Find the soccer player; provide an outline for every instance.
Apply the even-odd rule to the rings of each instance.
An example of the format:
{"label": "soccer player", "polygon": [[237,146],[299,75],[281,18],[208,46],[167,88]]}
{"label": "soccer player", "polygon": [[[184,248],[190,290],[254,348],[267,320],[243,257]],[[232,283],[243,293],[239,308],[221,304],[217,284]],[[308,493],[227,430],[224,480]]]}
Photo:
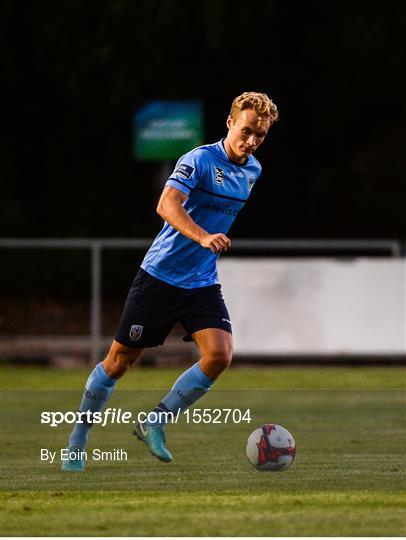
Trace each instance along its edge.
{"label": "soccer player", "polygon": [[[157,206],[157,213],[166,221],[146,255],[129,291],[117,333],[105,360],[97,365],[89,376],[79,411],[101,411],[109,398],[117,382],[137,360],[145,348],[161,345],[176,323],[180,322],[187,333],[187,340],[193,340],[199,349],[202,358],[178,378],[169,392],[154,409],[156,413],[135,427],[134,435],[147,445],[151,453],[164,462],[173,460],[165,441],[165,415],[159,413],[176,413],[184,410],[206,394],[220,374],[228,367],[232,359],[232,333],[230,317],[223,299],[217,275],[216,263],[219,255],[230,248],[230,239],[226,236],[231,225],[249,197],[251,190],[261,173],[261,166],[252,154],[263,142],[272,124],[278,120],[278,109],[265,93],[246,92],[234,99],[227,121],[227,137],[216,143],[198,147],[180,158],[166,183]],[[68,447],[78,456],[85,450],[91,423],[77,422],[70,436]],[[62,469],[71,471],[84,470],[84,460],[78,458],[63,462]]]}

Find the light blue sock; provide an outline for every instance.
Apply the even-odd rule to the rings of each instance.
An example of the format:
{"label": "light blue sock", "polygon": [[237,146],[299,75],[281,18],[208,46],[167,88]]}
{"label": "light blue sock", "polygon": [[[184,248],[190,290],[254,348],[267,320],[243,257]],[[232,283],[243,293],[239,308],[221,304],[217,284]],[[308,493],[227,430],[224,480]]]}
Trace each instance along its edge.
{"label": "light blue sock", "polygon": [[[85,412],[89,410],[93,412],[101,411],[108,400],[118,379],[114,379],[108,376],[101,362],[95,366],[86,383],[86,388],[80,405],[79,412]],[[92,424],[85,421],[83,417],[83,423],[76,423],[69,439],[69,446],[78,446],[85,449],[88,439],[88,432]]]}
{"label": "light blue sock", "polygon": [[[169,393],[166,395],[154,410],[154,412],[158,413],[163,411],[168,412],[172,412],[176,415],[179,409],[182,412],[208,392],[214,381],[206,376],[201,369],[198,362],[197,362],[177,379]],[[146,425],[166,425],[164,414],[154,422],[148,420]]]}

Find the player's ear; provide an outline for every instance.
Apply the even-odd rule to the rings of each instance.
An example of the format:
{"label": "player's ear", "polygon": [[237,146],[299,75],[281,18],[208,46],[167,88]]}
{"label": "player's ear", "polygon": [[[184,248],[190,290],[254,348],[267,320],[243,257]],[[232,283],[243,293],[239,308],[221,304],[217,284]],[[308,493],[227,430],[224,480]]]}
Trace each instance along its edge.
{"label": "player's ear", "polygon": [[228,129],[229,129],[234,125],[234,121],[232,117],[231,116],[230,114],[227,119],[227,120],[226,124]]}

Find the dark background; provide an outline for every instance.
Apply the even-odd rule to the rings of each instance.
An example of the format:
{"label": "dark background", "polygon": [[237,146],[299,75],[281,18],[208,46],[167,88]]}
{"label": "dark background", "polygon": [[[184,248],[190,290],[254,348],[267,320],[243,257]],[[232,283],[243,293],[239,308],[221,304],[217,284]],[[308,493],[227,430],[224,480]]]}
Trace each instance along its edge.
{"label": "dark background", "polygon": [[230,233],[231,237],[302,238],[403,238],[405,230],[405,162],[403,158],[405,81],[402,34],[406,14],[400,4],[335,1],[291,4],[280,0],[250,3],[239,1],[125,0],[4,2],[1,20],[2,48],[7,135],[1,162],[0,237],[153,237],[161,226],[154,213],[157,194],[153,184],[158,164],[134,162],[131,156],[131,118],[135,109],[150,98],[203,99],[206,116],[206,142],[214,142],[226,134],[225,122],[232,99],[245,90],[266,91],[279,107],[280,119],[257,154],[263,165],[263,177]]}

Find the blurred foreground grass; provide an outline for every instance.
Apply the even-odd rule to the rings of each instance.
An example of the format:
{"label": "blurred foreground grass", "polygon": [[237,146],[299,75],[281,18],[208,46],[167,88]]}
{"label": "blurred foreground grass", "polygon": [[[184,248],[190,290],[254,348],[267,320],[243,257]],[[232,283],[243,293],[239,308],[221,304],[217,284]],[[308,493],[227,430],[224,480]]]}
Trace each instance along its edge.
{"label": "blurred foreground grass", "polygon": [[[230,369],[195,407],[251,409],[252,423],[187,424],[184,417],[179,424],[168,426],[168,445],[174,455],[174,463],[164,464],[154,459],[131,434],[132,426],[120,424],[93,427],[89,450],[123,448],[128,454],[128,461],[89,461],[85,474],[61,473],[59,458],[52,464],[40,461],[40,448],[57,451],[65,446],[71,426],[64,425],[54,428],[39,423],[41,411],[76,410],[87,375],[86,369],[65,371],[29,368],[2,368],[2,375],[1,505],[3,513],[2,534],[14,536],[235,536],[403,536],[406,532],[405,496],[405,370],[401,368],[306,368]],[[245,440],[254,428],[267,421],[284,425],[294,434],[297,445],[297,456],[292,467],[282,473],[260,473],[251,467],[245,456]],[[182,370],[142,368],[133,370],[120,383],[108,406],[135,412],[152,408]]]}

